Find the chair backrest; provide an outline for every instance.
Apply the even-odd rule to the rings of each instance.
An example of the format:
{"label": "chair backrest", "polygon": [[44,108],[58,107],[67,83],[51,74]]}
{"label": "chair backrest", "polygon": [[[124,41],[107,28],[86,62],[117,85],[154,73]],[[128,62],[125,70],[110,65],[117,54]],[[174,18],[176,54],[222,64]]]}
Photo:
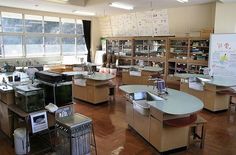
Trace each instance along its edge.
{"label": "chair backrest", "polygon": [[72,104],[64,106],[58,108],[58,109],[55,113],[55,119],[64,117],[73,115],[74,113],[74,105]]}

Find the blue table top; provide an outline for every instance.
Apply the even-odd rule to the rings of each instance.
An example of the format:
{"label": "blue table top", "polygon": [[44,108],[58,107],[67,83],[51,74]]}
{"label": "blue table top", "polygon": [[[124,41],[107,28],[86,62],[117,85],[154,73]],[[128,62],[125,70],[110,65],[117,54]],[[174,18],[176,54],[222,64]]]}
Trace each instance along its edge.
{"label": "blue table top", "polygon": [[[200,111],[203,107],[203,102],[199,99],[193,96],[183,92],[172,89],[168,89],[168,95],[166,95],[164,100],[160,101],[148,101],[147,103],[151,106],[165,113],[173,115],[182,115],[191,114]],[[157,95],[158,94],[154,91],[152,86],[140,85],[124,85],[119,87],[123,92],[130,94],[130,93],[141,92],[147,91]]]}

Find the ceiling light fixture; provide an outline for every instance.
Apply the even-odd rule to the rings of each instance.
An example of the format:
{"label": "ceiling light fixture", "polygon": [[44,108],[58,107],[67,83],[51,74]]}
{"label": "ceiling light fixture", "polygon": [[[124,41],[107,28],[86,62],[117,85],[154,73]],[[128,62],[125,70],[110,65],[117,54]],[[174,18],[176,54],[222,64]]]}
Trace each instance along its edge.
{"label": "ceiling light fixture", "polygon": [[109,4],[109,6],[117,8],[129,10],[133,10],[135,8],[131,5],[130,5],[122,3],[117,2],[113,2]]}
{"label": "ceiling light fixture", "polygon": [[73,12],[73,13],[81,15],[91,16],[95,16],[96,14],[94,12],[90,12],[82,11],[75,10],[71,12]]}
{"label": "ceiling light fixture", "polygon": [[63,3],[64,4],[68,2],[70,0],[46,0],[48,1],[58,3]]}
{"label": "ceiling light fixture", "polygon": [[179,2],[183,3],[187,3],[189,1],[187,0],[176,0]]}

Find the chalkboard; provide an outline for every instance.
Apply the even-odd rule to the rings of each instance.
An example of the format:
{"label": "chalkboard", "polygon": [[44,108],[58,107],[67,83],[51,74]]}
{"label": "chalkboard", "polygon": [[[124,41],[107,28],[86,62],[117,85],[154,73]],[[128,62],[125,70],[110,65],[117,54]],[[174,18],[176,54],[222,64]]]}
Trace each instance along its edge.
{"label": "chalkboard", "polygon": [[211,74],[211,75],[216,76],[235,76],[236,78],[236,34],[212,34],[210,38],[210,47],[209,66]]}

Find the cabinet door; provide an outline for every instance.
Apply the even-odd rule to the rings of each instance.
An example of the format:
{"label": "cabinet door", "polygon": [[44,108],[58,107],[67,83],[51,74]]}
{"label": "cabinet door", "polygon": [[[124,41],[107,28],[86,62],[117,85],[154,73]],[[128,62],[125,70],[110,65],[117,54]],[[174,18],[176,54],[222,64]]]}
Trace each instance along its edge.
{"label": "cabinet door", "polygon": [[162,151],[161,149],[162,149],[161,145],[162,141],[162,137],[161,135],[162,129],[163,125],[162,127],[162,122],[159,120],[158,120],[151,116],[150,119],[150,134],[149,139],[150,137],[149,141],[157,150]]}
{"label": "cabinet door", "polygon": [[149,139],[149,116],[147,116],[143,115],[138,112],[134,110],[133,112],[134,122],[134,129],[142,136],[148,141]]}
{"label": "cabinet door", "polygon": [[128,124],[132,127],[133,127],[133,104],[127,101],[126,102],[126,120]]}
{"label": "cabinet door", "polygon": [[1,123],[1,128],[4,133],[10,137],[11,137],[12,132],[10,127],[11,127],[10,121],[10,117],[11,117],[9,114],[8,110],[8,106],[6,104],[2,103],[1,104],[1,110],[2,114]]}

